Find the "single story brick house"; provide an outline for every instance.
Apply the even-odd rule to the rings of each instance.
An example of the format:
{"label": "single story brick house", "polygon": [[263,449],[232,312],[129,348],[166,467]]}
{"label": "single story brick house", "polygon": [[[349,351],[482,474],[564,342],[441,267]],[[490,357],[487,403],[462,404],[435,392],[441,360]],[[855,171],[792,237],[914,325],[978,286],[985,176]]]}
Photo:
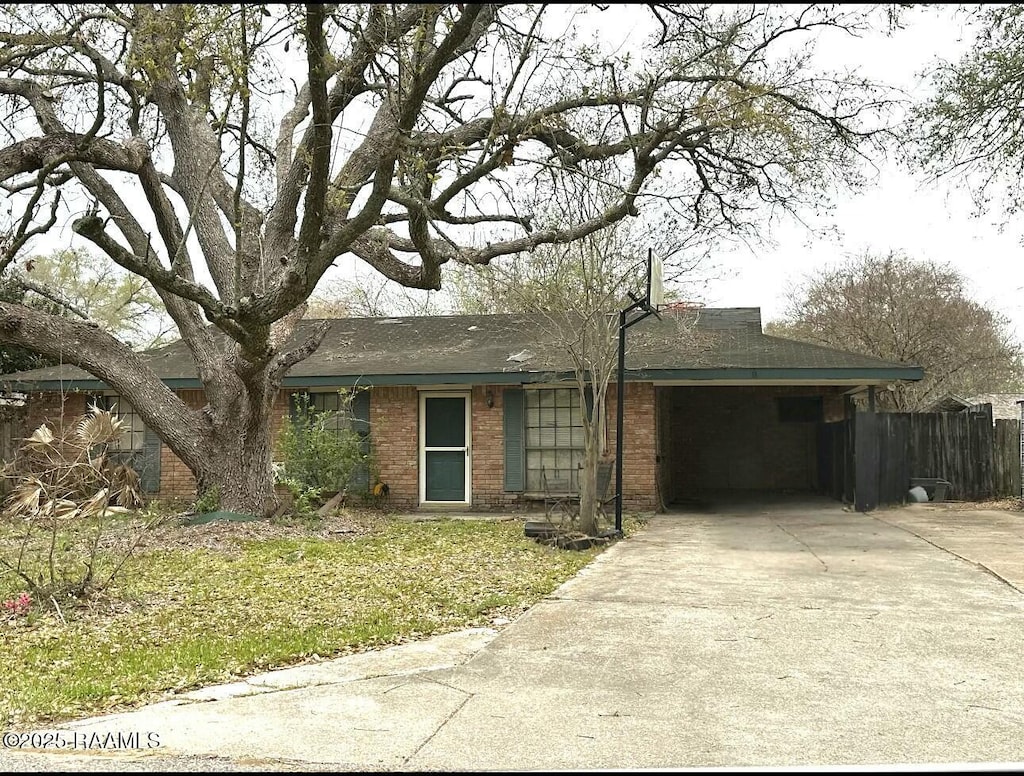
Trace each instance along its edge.
{"label": "single story brick house", "polygon": [[[380,480],[388,484],[390,504],[397,507],[514,508],[541,496],[540,467],[575,481],[582,445],[582,407],[567,358],[553,340],[550,321],[541,314],[335,319],[320,349],[285,376],[275,423],[286,422],[291,394],[308,393],[315,407],[331,409],[339,391],[360,385],[350,421],[367,436]],[[623,500],[628,508],[657,509],[707,490],[827,491],[818,431],[821,424],[851,416],[854,396],[902,380],[921,380],[922,369],[763,334],[759,308],[691,308],[648,318],[629,330],[626,359]],[[84,411],[88,402],[98,401],[122,415],[132,430],[123,443],[133,451],[146,490],[159,498],[193,498],[195,485],[188,469],[108,386],[76,367],[41,368],[0,377],[2,388],[28,392],[26,428]],[[179,341],[147,354],[154,371],[191,406],[203,406],[203,392],[189,353]],[[608,450],[615,450],[616,391],[613,379],[608,402]]]}

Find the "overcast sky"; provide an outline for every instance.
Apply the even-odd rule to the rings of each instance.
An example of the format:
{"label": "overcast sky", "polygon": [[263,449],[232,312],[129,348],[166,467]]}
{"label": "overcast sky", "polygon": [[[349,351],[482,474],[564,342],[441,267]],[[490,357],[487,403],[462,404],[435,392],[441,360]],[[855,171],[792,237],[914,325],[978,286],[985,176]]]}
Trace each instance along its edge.
{"label": "overcast sky", "polygon": [[[842,238],[838,239],[817,238],[795,224],[775,230],[776,248],[741,249],[718,254],[721,278],[708,286],[706,303],[721,306],[759,306],[766,321],[781,315],[786,286],[820,265],[840,262],[846,255],[866,250],[882,253],[900,249],[912,257],[950,263],[970,279],[973,297],[1010,317],[1017,339],[1024,342],[1024,274],[1021,270],[1023,223],[1011,224],[1002,234],[995,225],[996,217],[972,219],[970,198],[947,181],[927,187],[893,163],[882,169],[875,184],[859,196],[840,198],[833,216]],[[858,65],[865,75],[890,82],[918,95],[925,94],[925,85],[916,75],[938,56],[954,60],[965,47],[963,26],[947,10],[933,8],[907,17],[908,27],[888,37],[878,34],[859,40],[838,37],[818,49],[824,63]]]}

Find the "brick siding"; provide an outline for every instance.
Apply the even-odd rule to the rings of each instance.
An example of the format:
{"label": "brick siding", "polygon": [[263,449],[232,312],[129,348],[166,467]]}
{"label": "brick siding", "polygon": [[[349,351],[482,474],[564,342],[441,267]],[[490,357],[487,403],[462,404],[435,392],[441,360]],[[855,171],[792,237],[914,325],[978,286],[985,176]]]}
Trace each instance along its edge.
{"label": "brick siding", "polygon": [[818,488],[817,460],[818,456],[817,423],[781,422],[776,399],[784,397],[821,397],[826,421],[841,419],[844,411],[842,386],[685,386],[658,389],[661,395],[659,410],[662,415],[661,484],[666,503],[691,498],[703,490],[772,490],[813,491]]}
{"label": "brick siding", "polygon": [[418,393],[415,387],[399,386],[383,386],[372,389],[370,400],[370,417],[371,449],[379,479],[389,487],[388,505],[395,508],[415,508],[419,502],[418,461]]}
{"label": "brick siding", "polygon": [[[623,484],[625,508],[649,510],[657,509],[659,480],[667,502],[677,495],[679,484],[671,481],[694,451],[686,449],[688,435],[681,432],[679,423],[701,424],[701,413],[671,415],[669,392],[675,388],[656,388],[652,383],[627,383]],[[419,507],[419,390],[409,386],[382,386],[372,389],[370,401],[371,448],[376,468],[371,477],[389,485],[389,506],[400,510]],[[504,385],[478,385],[471,388],[472,446],[472,507],[483,509],[513,509],[526,506],[520,494],[504,492]],[[750,387],[728,388],[701,388],[711,405],[727,395],[718,391],[743,391],[763,402],[780,395],[823,395],[827,421],[843,417],[842,389]],[[84,413],[86,393],[66,393],[62,404],[60,393],[33,393],[28,400],[25,431],[30,434],[42,421]],[[161,451],[161,484],[158,499],[188,501],[195,497],[195,481],[189,469],[164,445]],[[615,450],[616,386],[610,385],[607,408],[607,436],[609,453]],[[281,390],[275,403],[272,421],[275,438],[287,416],[289,391]],[[181,390],[177,392],[189,407],[199,409],[205,402],[202,390]],[[802,446],[792,468],[805,465],[815,472],[808,452]]]}
{"label": "brick siding", "polygon": [[[655,510],[658,506],[656,475],[657,471],[655,389],[652,383],[626,383],[625,388],[626,401],[625,406],[623,452],[623,509]],[[614,455],[616,447],[617,386],[612,383],[609,387],[607,407],[608,453]],[[614,491],[614,479],[608,491]]]}

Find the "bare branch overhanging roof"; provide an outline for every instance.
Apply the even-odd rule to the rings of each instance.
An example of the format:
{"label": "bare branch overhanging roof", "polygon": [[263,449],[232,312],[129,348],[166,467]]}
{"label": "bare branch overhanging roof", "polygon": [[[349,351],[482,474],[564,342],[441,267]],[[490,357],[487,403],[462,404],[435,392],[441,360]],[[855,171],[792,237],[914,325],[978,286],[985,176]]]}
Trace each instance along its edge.
{"label": "bare branch overhanging roof", "polygon": [[[489,315],[335,319],[320,349],[288,372],[284,385],[408,384],[505,382],[510,383],[535,382],[572,371],[571,361],[559,344],[557,316],[541,314],[523,315]],[[681,311],[664,311],[660,320],[652,316],[630,329],[627,341],[627,379],[659,380],[744,379],[756,380],[783,379],[858,380],[866,384],[923,377],[920,368],[767,335],[762,332],[759,308],[693,308]],[[103,385],[82,369],[65,365],[0,376],[0,382],[9,387],[43,390],[64,387],[96,388]],[[146,358],[158,376],[177,387],[199,386],[195,366],[187,347],[179,341],[150,352]],[[295,337],[296,341],[318,321],[301,321]]]}

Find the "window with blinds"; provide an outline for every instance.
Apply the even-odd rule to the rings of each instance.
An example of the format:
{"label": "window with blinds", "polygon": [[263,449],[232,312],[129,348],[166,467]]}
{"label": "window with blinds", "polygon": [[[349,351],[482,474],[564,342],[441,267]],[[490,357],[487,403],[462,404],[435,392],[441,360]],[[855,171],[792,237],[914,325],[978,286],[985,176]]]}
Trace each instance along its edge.
{"label": "window with blinds", "polygon": [[525,390],[525,433],[526,487],[528,491],[539,492],[543,490],[542,469],[546,471],[549,481],[556,480],[567,482],[572,492],[579,492],[579,469],[583,459],[584,444],[583,418],[579,392],[574,388],[541,388]]}

